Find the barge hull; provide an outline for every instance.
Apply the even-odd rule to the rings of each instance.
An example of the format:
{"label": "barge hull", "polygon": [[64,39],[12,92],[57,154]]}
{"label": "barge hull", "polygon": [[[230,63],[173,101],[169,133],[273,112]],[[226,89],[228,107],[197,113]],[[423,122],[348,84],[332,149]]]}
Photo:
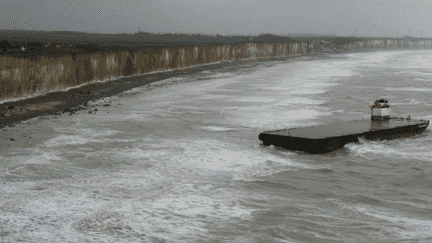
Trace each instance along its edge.
{"label": "barge hull", "polygon": [[363,138],[369,140],[388,140],[409,137],[422,133],[429,125],[429,121],[424,120],[408,120],[400,118],[393,118],[387,121],[356,121],[330,125],[304,128],[288,129],[264,132],[259,135],[259,139],[266,145],[272,145],[285,148],[290,150],[303,151],[314,154],[330,152],[343,147],[349,143],[358,142],[359,138]]}

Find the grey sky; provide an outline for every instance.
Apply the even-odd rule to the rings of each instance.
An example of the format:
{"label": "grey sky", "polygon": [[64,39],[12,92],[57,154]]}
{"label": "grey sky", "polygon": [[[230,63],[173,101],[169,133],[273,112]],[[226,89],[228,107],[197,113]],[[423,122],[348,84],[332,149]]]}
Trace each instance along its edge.
{"label": "grey sky", "polygon": [[432,0],[394,0],[388,1],[376,0],[225,0],[71,0],[0,0],[0,29],[9,29],[70,30],[105,33],[132,33],[140,30],[150,32],[200,33],[211,34],[248,34],[271,33],[277,34],[296,33],[303,33],[353,35],[356,27],[359,36],[367,36],[370,28],[371,36],[401,36],[409,34],[416,36],[432,36],[431,24],[432,20]]}

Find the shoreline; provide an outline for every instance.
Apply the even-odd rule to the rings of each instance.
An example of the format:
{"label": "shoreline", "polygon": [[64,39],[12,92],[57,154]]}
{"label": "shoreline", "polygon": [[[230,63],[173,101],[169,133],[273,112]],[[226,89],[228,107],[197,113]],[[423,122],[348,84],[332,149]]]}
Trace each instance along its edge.
{"label": "shoreline", "polygon": [[[78,87],[66,89],[68,90],[50,92],[39,96],[28,98],[23,98],[13,101],[7,101],[0,104],[0,129],[13,126],[21,122],[37,117],[52,115],[59,115],[67,113],[74,114],[79,110],[90,109],[94,107],[86,104],[91,101],[95,101],[104,98],[113,96],[134,88],[143,86],[169,78],[192,74],[207,70],[215,70],[232,66],[234,68],[244,63],[255,62],[265,62],[277,60],[285,60],[302,57],[322,57],[325,55],[299,55],[297,56],[286,56],[266,58],[250,59],[244,59],[236,61],[224,62],[218,62],[211,64],[206,64],[174,70],[170,70],[120,77],[116,79],[99,82],[94,82]],[[376,50],[363,50],[365,49],[348,52],[334,53],[326,53],[324,54],[335,55],[364,52],[372,52]],[[381,51],[395,51],[393,50],[378,50]]]}
{"label": "shoreline", "polygon": [[52,92],[39,96],[29,98],[25,98],[15,101],[10,101],[0,104],[0,129],[7,127],[11,127],[24,121],[37,117],[52,115],[59,115],[67,113],[74,114],[79,110],[90,109],[94,107],[86,104],[91,101],[95,101],[104,98],[113,96],[134,88],[143,86],[170,78],[197,73],[208,70],[215,70],[230,67],[236,67],[244,63],[291,59],[297,57],[279,57],[277,58],[255,59],[202,65],[178,70],[163,71],[156,73],[150,73],[146,74],[129,76],[103,82],[95,82],[79,87],[73,88],[63,91],[58,91]]}

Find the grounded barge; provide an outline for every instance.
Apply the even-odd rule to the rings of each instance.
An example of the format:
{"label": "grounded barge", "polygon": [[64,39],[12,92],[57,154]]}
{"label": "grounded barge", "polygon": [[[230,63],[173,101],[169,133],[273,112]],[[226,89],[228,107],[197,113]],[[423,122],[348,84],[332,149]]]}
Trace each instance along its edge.
{"label": "grounded barge", "polygon": [[303,151],[310,153],[327,153],[343,147],[346,143],[357,142],[360,137],[370,140],[387,140],[405,137],[409,137],[423,132],[429,124],[429,120],[418,120],[407,118],[390,118],[390,107],[385,99],[375,100],[375,104],[371,107],[371,120],[364,120],[339,123],[310,127],[285,129],[274,131],[267,131],[259,134],[259,139],[266,145],[272,145],[281,147],[292,150]]}

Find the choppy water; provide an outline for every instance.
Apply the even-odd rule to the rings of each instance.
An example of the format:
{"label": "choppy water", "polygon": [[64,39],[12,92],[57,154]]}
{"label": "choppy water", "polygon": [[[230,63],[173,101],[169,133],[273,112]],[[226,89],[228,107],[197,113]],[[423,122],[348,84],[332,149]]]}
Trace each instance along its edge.
{"label": "choppy water", "polygon": [[296,242],[412,242],[432,240],[432,138],[429,127],[424,134],[415,138],[380,142],[363,141],[348,145],[334,155],[311,155],[262,145],[257,136],[262,130],[313,125],[342,120],[367,119],[370,113],[368,106],[378,97],[388,97],[392,106],[393,115],[432,119],[432,51],[400,51],[396,52],[363,53],[329,56],[322,58],[303,57],[288,60],[246,64],[238,67],[204,72],[163,81],[147,87],[141,87],[99,102],[111,102],[111,106],[98,106],[97,115],[82,111],[77,115],[46,119],[39,118],[1,132],[33,131],[27,141],[41,141],[37,144],[18,140],[0,153],[0,238],[6,242]]}

